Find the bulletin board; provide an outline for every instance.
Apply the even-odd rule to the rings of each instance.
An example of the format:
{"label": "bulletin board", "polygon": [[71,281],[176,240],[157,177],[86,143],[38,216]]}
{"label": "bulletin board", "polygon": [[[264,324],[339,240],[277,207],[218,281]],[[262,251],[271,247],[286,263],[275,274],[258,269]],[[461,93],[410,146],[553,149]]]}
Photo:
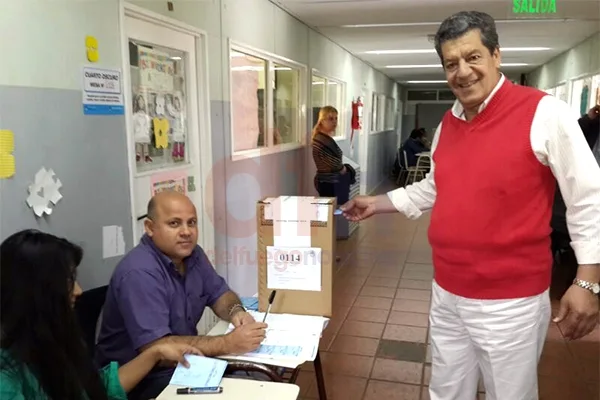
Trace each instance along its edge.
{"label": "bulletin board", "polygon": [[132,104],[136,165],[137,172],[153,171],[161,169],[188,161],[186,113],[185,79],[184,60],[186,54],[180,51],[171,49],[163,49],[159,46],[145,46],[136,42],[134,56],[130,56],[131,62],[131,85],[133,104]]}

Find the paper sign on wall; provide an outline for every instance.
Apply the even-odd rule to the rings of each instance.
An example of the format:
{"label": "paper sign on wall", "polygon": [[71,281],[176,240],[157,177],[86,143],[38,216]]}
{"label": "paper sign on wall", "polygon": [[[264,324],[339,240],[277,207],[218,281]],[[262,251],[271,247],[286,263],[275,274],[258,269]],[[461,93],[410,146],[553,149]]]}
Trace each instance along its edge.
{"label": "paper sign on wall", "polygon": [[285,247],[267,246],[267,285],[268,289],[300,290],[307,291],[321,291],[321,257],[322,253],[321,248],[301,247],[302,248]]}
{"label": "paper sign on wall", "polygon": [[9,178],[13,176],[15,172],[15,159],[13,155],[14,147],[14,135],[12,131],[6,130],[0,130],[0,179]]}
{"label": "paper sign on wall", "polygon": [[103,257],[104,259],[123,255],[125,252],[125,245],[123,233],[123,230],[121,226],[103,226]]}
{"label": "paper sign on wall", "polygon": [[83,105],[84,115],[124,115],[124,99],[122,87],[122,75],[120,70],[116,69],[106,69],[87,67],[83,67]]}
{"label": "paper sign on wall", "polygon": [[160,173],[156,174],[151,177],[151,197],[158,193],[171,190],[176,191],[185,195],[186,193],[186,186],[187,173],[178,171],[174,172]]}
{"label": "paper sign on wall", "polygon": [[53,169],[46,170],[43,166],[36,174],[33,182],[28,189],[29,194],[26,200],[26,202],[33,211],[36,216],[40,217],[44,214],[50,215],[52,212],[52,204],[55,205],[62,199],[62,195],[59,190],[62,186],[60,179],[56,178]]}

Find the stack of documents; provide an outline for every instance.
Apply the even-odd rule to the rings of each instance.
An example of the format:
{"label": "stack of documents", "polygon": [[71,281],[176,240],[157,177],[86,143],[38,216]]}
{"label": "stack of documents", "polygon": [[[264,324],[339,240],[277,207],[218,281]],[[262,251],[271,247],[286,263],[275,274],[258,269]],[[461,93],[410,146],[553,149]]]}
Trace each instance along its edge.
{"label": "stack of documents", "polygon": [[[257,350],[242,355],[247,358],[266,359],[276,359],[278,360],[287,359],[301,363],[308,361],[314,361],[318,350],[321,335],[327,324],[330,319],[323,317],[287,314],[275,314],[269,313],[266,320],[268,327],[266,333],[266,337]],[[253,316],[256,321],[262,321],[265,313],[254,311],[247,311]],[[226,333],[231,332],[234,328],[231,323]]]}
{"label": "stack of documents", "polygon": [[189,364],[189,369],[179,363],[175,370],[169,384],[198,388],[218,387],[220,384],[228,364],[226,360],[211,358],[195,355],[184,355]]}

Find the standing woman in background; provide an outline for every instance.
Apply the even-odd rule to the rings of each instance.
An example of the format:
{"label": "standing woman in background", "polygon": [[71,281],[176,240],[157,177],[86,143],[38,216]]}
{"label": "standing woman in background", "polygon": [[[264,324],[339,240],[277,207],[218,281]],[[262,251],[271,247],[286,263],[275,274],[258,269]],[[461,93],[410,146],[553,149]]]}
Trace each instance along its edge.
{"label": "standing woman in background", "polygon": [[343,163],[343,153],[336,141],[332,138],[337,127],[338,116],[338,112],[333,106],[326,106],[320,109],[317,122],[312,131],[312,152],[317,171],[314,180],[315,187],[320,197],[336,197],[338,202],[338,206],[344,203],[348,200],[348,194],[344,196],[342,191],[335,187],[340,183],[342,176],[346,174],[347,170]]}

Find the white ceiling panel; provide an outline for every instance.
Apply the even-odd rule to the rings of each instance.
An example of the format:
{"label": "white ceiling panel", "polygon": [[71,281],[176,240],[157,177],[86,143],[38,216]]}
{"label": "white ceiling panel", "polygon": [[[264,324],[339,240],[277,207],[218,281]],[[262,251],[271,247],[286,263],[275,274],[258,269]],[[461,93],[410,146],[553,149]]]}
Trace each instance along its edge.
{"label": "white ceiling panel", "polygon": [[410,64],[440,64],[436,53],[422,54],[368,54],[369,51],[434,49],[428,37],[435,33],[441,21],[454,13],[464,10],[476,10],[488,13],[496,19],[501,47],[545,47],[550,49],[543,51],[503,52],[503,62],[529,64],[525,67],[506,67],[509,74],[518,75],[529,71],[558,55],[600,30],[600,0],[556,0],[557,13],[540,17],[513,14],[513,1],[503,0],[400,0],[272,0],[277,4],[307,24],[313,27],[346,49],[392,78],[400,81],[415,80],[443,79],[443,71],[428,68],[418,69],[387,69],[387,65]]}

